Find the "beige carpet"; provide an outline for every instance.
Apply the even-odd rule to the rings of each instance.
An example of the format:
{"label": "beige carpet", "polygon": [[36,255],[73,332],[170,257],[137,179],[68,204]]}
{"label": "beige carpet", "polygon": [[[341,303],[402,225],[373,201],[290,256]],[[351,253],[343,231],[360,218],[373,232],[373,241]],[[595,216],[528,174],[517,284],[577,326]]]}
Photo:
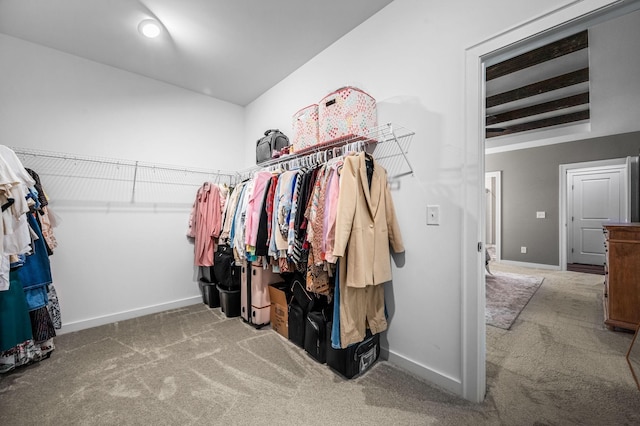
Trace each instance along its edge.
{"label": "beige carpet", "polygon": [[494,265],[492,270],[545,277],[544,282],[508,331],[488,326],[487,339],[487,399],[481,404],[470,404],[382,361],[363,376],[352,381],[344,380],[269,329],[256,330],[236,319],[227,319],[217,310],[198,305],[60,336],[56,340],[58,348],[50,359],[0,377],[0,425],[21,425],[374,425],[640,425],[640,396],[624,358],[632,335],[608,331],[602,326],[601,277],[570,272],[532,271]]}

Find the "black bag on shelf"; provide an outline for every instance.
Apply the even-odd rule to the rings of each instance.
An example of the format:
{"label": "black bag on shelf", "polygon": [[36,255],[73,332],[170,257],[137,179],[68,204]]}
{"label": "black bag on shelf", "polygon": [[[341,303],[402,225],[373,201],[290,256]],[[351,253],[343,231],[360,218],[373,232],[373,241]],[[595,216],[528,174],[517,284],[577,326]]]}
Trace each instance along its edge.
{"label": "black bag on shelf", "polygon": [[289,141],[288,137],[277,129],[270,129],[264,132],[264,136],[257,141],[256,150],[256,163],[259,164],[274,158],[274,154],[279,155],[283,148],[289,146]]}

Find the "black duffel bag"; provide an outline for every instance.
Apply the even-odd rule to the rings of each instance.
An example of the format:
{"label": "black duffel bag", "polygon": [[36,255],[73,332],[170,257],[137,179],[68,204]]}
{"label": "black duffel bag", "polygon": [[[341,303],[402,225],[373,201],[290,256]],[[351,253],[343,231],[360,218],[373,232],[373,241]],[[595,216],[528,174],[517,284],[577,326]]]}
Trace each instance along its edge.
{"label": "black duffel bag", "polygon": [[225,289],[230,289],[234,287],[233,276],[233,270],[235,262],[232,248],[225,244],[219,244],[214,255],[213,273],[215,282],[222,286]]}
{"label": "black duffel bag", "polygon": [[264,136],[257,141],[256,150],[256,163],[259,164],[279,156],[283,148],[289,146],[289,141],[288,137],[277,129],[270,129],[264,132]]}
{"label": "black duffel bag", "polygon": [[[317,294],[310,292],[306,289],[305,276],[296,271],[290,279],[291,297],[288,307],[288,339],[300,347],[305,348],[305,341],[307,317],[310,312],[318,312],[328,319],[332,316],[329,310],[331,307],[326,296]],[[309,336],[317,339],[323,337],[319,335]],[[320,363],[324,361],[319,359]],[[323,335],[325,330],[322,330]]]}

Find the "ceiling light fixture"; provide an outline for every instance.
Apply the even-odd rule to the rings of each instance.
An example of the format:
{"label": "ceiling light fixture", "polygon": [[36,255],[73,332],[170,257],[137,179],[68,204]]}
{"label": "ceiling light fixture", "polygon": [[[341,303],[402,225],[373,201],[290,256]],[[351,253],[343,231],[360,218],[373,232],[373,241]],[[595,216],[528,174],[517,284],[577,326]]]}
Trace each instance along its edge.
{"label": "ceiling light fixture", "polygon": [[149,38],[154,38],[160,35],[161,31],[161,27],[160,23],[152,19],[145,19],[139,23],[138,28],[139,32],[143,35]]}

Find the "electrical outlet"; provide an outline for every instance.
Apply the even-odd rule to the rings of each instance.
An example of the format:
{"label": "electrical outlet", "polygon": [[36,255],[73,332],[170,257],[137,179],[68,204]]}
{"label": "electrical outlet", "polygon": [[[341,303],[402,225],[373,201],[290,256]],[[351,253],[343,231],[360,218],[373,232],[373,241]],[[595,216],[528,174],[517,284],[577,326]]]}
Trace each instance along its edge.
{"label": "electrical outlet", "polygon": [[439,205],[428,205],[427,208],[427,225],[439,225],[440,217]]}
{"label": "electrical outlet", "polygon": [[526,254],[527,252],[527,247],[523,246],[521,246],[521,252],[522,254]]}
{"label": "electrical outlet", "polygon": [[542,219],[546,218],[546,212],[544,211],[537,211],[536,214],[536,218]]}

